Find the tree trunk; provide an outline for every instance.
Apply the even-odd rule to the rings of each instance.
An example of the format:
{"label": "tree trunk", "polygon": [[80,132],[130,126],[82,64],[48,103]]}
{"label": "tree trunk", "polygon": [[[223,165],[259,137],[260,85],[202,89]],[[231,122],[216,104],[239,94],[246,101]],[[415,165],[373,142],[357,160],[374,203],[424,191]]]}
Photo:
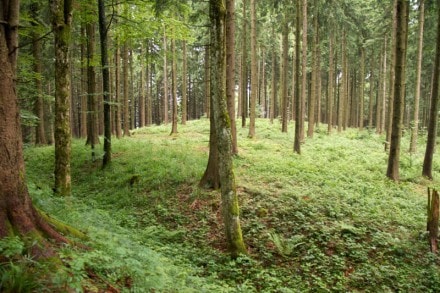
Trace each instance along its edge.
{"label": "tree trunk", "polygon": [[95,39],[95,27],[94,23],[86,23],[87,45],[87,92],[88,108],[87,123],[88,127],[87,136],[87,140],[86,144],[90,144],[92,151],[92,159],[95,160],[95,144],[99,144],[98,111],[98,97],[96,87],[96,77],[94,61]]}
{"label": "tree trunk", "polygon": [[365,77],[365,48],[361,47],[361,64],[360,75],[359,96],[359,112],[357,116],[358,118],[359,116],[359,122],[357,123],[359,126],[359,130],[362,131],[364,127],[364,97]]}
{"label": "tree trunk", "polygon": [[248,138],[255,138],[255,131],[256,109],[256,105],[258,89],[257,54],[257,44],[256,37],[257,33],[256,8],[256,0],[250,0],[251,20],[251,88],[250,106],[249,117],[250,117]]}
{"label": "tree trunk", "polygon": [[70,0],[51,0],[52,23],[55,40],[54,47],[55,45],[55,124],[55,184],[54,189],[57,194],[67,196],[71,195],[71,179],[70,172],[71,150],[70,112],[70,74],[69,69],[70,65],[69,54],[69,49],[71,33],[72,9],[72,4]]}
{"label": "tree trunk", "polygon": [[175,43],[175,39],[172,39],[171,42],[172,64],[172,68],[171,72],[172,76],[172,107],[173,105],[172,114],[172,127],[171,134],[177,134],[178,110],[177,112],[177,65],[176,54]]}
{"label": "tree trunk", "polygon": [[307,97],[307,63],[308,31],[307,0],[302,0],[302,45],[301,43],[302,49],[302,69],[301,98],[300,96],[301,102],[301,108],[298,114],[300,117],[300,141],[303,142],[304,140],[304,135],[305,131],[304,127],[305,123],[306,103]]}
{"label": "tree trunk", "polygon": [[128,98],[129,92],[128,78],[129,66],[128,61],[129,57],[128,50],[128,45],[126,40],[125,42],[122,49],[123,69],[123,127],[124,131],[123,132],[123,136],[130,136],[130,118],[129,111],[130,113],[129,100],[129,96]]}
{"label": "tree trunk", "polygon": [[242,44],[241,77],[241,83],[240,87],[241,91],[241,107],[242,129],[246,126],[247,108],[248,98],[247,100],[248,92],[248,82],[247,69],[248,71],[247,60],[247,20],[246,13],[248,0],[243,0],[242,21]]}
{"label": "tree trunk", "polygon": [[101,48],[101,59],[102,73],[103,87],[104,109],[104,145],[103,168],[107,166],[111,163],[111,118],[110,95],[110,77],[108,55],[108,44],[107,40],[108,34],[106,21],[105,14],[105,9],[104,0],[98,0],[99,23],[99,27]]}
{"label": "tree trunk", "polygon": [[[43,237],[52,238],[58,242],[68,243],[67,239],[56,232],[43,220],[34,208],[30,199],[25,179],[25,168],[23,154],[23,146],[21,138],[21,130],[15,80],[18,39],[19,0],[11,0],[0,3],[0,22],[9,24],[8,30],[4,24],[0,26],[0,74],[0,110],[2,122],[0,126],[0,157],[0,239],[15,234],[25,236],[30,245],[30,254],[36,257],[49,256],[53,254],[48,242]],[[70,12],[70,6],[66,3],[66,11]],[[70,17],[66,18],[66,23],[70,23]],[[51,2],[53,8],[58,7]],[[53,13],[60,12],[53,9]]]}
{"label": "tree trunk", "polygon": [[235,110],[235,43],[235,0],[226,0],[227,9],[226,22],[226,54],[227,70],[226,91],[227,97],[228,111],[230,119],[231,126],[232,144],[232,152],[234,155],[238,154],[237,137],[236,125]]}
{"label": "tree trunk", "polygon": [[399,181],[399,168],[400,144],[402,133],[405,91],[405,78],[406,56],[408,29],[408,19],[409,7],[408,0],[398,0],[396,9],[397,15],[396,43],[395,50],[395,59],[394,96],[392,128],[390,145],[390,149],[387,172],[387,177],[395,181]]}
{"label": "tree trunk", "polygon": [[211,106],[210,97],[210,86],[211,82],[210,69],[210,48],[209,46],[205,46],[205,60],[204,64],[205,68],[205,73],[204,71],[205,76],[204,80],[205,86],[204,90],[205,90],[204,94],[205,100],[205,114],[208,119],[210,116],[210,110]]}
{"label": "tree trunk", "polygon": [[282,132],[287,133],[288,129],[288,101],[287,92],[288,60],[288,39],[289,29],[286,15],[284,18],[282,25],[282,43],[281,66],[281,90],[282,112]]}
{"label": "tree trunk", "polygon": [[437,7],[438,12],[437,29],[436,52],[435,57],[434,68],[431,93],[431,105],[429,119],[428,130],[428,134],[426,147],[423,166],[422,175],[430,179],[433,179],[432,172],[433,157],[436,143],[437,130],[438,112],[439,89],[440,69],[440,7]]}
{"label": "tree trunk", "polygon": [[276,65],[277,67],[276,61],[276,57],[275,46],[273,46],[272,49],[272,70],[271,87],[270,108],[270,114],[269,112],[270,123],[273,124],[273,122],[275,115],[276,100],[277,94],[277,86]]}
{"label": "tree trunk", "polygon": [[33,2],[30,8],[31,18],[36,21],[31,23],[34,29],[32,32],[32,44],[33,66],[33,71],[37,76],[35,79],[35,88],[36,94],[34,104],[34,113],[39,119],[37,124],[35,128],[35,145],[42,145],[47,144],[45,133],[44,101],[43,98],[42,75],[42,57],[41,55],[42,49],[39,32],[37,31],[38,25],[36,22],[40,8],[38,2]]}
{"label": "tree trunk", "polygon": [[424,0],[420,0],[419,3],[418,39],[417,58],[416,81],[414,98],[413,123],[411,127],[412,128],[409,151],[412,153],[415,153],[417,148],[418,130],[419,126],[419,110],[421,82],[422,67],[423,47],[424,20]]}
{"label": "tree trunk", "polygon": [[87,54],[86,37],[86,32],[85,25],[83,22],[81,25],[81,44],[80,48],[81,52],[81,92],[80,90],[81,97],[80,102],[81,100],[80,127],[80,138],[87,138],[87,70],[84,65],[87,61],[86,62]]}
{"label": "tree trunk", "polygon": [[168,95],[168,62],[167,58],[168,50],[166,31],[165,27],[164,26],[163,45],[163,96],[162,101],[163,111],[162,116],[163,114],[163,122],[164,124],[168,124],[168,102],[169,104]]}
{"label": "tree trunk", "polygon": [[297,154],[301,154],[301,121],[302,105],[300,93],[300,24],[300,20],[301,0],[296,0],[296,22],[295,45],[295,68],[294,72],[295,76],[295,127],[294,146],[294,150]]}
{"label": "tree trunk", "polygon": [[116,40],[115,61],[115,102],[114,111],[116,130],[116,137],[121,139],[122,135],[121,114],[121,109],[120,88],[120,75],[119,71],[120,65],[119,67],[120,61],[120,51],[118,42]]}
{"label": "tree trunk", "polygon": [[374,78],[375,62],[374,58],[374,54],[373,52],[371,57],[370,64],[370,71],[369,82],[370,86],[369,99],[369,107],[368,112],[369,110],[368,128],[371,132],[371,130],[373,127],[373,115],[374,95],[375,91],[373,90],[374,86],[374,82],[375,82]]}
{"label": "tree trunk", "polygon": [[317,62],[318,60],[319,32],[318,19],[319,15],[318,14],[317,1],[315,0],[314,3],[314,18],[313,22],[314,34],[313,40],[312,63],[312,73],[311,87],[310,100],[308,110],[308,125],[307,136],[311,138],[313,137],[315,120],[315,113],[317,97],[318,92],[317,91],[317,77],[319,73],[317,68],[318,66]]}
{"label": "tree trunk", "polygon": [[345,30],[343,31],[342,42],[341,56],[342,68],[341,89],[339,98],[338,109],[337,129],[339,133],[343,130],[344,120],[344,112],[346,97],[346,90],[347,84],[348,84],[346,80],[348,75],[347,76],[346,70],[347,72],[346,63],[346,34]]}
{"label": "tree trunk", "polygon": [[[395,92],[394,81],[396,77],[396,72],[395,74],[396,66],[395,66],[397,55],[396,57],[397,48],[396,50],[397,42],[397,31],[398,19],[397,2],[400,0],[394,0],[393,5],[393,21],[392,26],[391,49],[391,54],[390,58],[391,60],[389,76],[389,93],[388,108],[385,116],[385,111],[384,113],[384,118],[387,117],[386,130],[386,136],[385,151],[387,151],[390,144],[390,139],[391,139],[394,115],[393,116],[394,108],[394,103],[393,99],[395,98]],[[384,104],[383,110],[385,110],[385,106]],[[384,97],[384,102],[386,100]]]}
{"label": "tree trunk", "polygon": [[224,0],[210,0],[211,38],[211,42],[213,49],[211,54],[212,88],[211,92],[212,98],[212,110],[214,118],[215,131],[217,139],[217,146],[219,157],[219,169],[221,184],[222,210],[223,218],[228,246],[232,258],[236,258],[241,254],[247,254],[243,239],[240,225],[238,200],[235,183],[235,178],[233,170],[231,132],[227,108],[226,93],[226,54],[225,27],[226,13]]}
{"label": "tree trunk", "polygon": [[332,30],[331,30],[330,34],[329,43],[329,69],[328,78],[328,90],[327,105],[328,103],[327,115],[328,131],[327,129],[328,134],[331,134],[333,126],[333,108],[334,86],[334,49],[334,34]]}
{"label": "tree trunk", "polygon": [[181,104],[182,110],[182,116],[181,121],[182,125],[186,125],[187,118],[188,114],[188,109],[187,111],[188,105],[188,101],[187,103],[188,97],[188,93],[187,84],[188,80],[187,76],[188,72],[187,67],[187,58],[188,58],[187,54],[186,41],[182,41],[182,51],[183,56],[182,65],[182,89],[181,87],[182,93],[182,100]]}

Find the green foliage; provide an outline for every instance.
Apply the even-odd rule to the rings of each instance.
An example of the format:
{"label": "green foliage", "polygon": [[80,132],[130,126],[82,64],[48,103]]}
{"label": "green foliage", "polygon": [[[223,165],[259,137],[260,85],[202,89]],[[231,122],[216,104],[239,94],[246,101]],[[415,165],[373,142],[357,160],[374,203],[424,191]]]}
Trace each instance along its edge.
{"label": "green foliage", "polygon": [[[111,168],[103,171],[90,159],[88,147],[82,141],[74,140],[72,168],[73,194],[72,198],[59,198],[51,195],[53,147],[26,148],[28,185],[35,204],[50,215],[83,231],[89,236],[89,252],[66,246],[59,253],[67,267],[51,277],[50,285],[57,288],[68,287],[78,291],[95,288],[104,290],[109,284],[122,291],[145,292],[302,292],[357,291],[372,292],[395,291],[435,292],[440,289],[439,257],[429,253],[425,230],[425,185],[438,185],[438,181],[426,182],[420,175],[423,153],[401,154],[402,183],[397,184],[385,179],[387,154],[383,152],[383,137],[366,131],[348,130],[344,133],[330,136],[318,131],[313,140],[306,140],[301,157],[292,153],[293,138],[291,134],[281,133],[278,120],[272,125],[264,120],[257,120],[257,139],[247,140],[247,129],[239,129],[239,154],[234,160],[241,211],[242,231],[251,255],[231,261],[225,251],[219,192],[200,189],[197,185],[207,163],[209,130],[208,120],[204,119],[181,126],[178,137],[170,137],[168,126],[157,126],[135,130],[132,137],[114,141],[114,156]],[[19,239],[9,239],[7,247],[14,254],[20,251]],[[136,175],[139,181],[132,188],[128,182]],[[438,163],[433,177],[440,178]],[[408,136],[404,136],[402,144],[408,144]]]}

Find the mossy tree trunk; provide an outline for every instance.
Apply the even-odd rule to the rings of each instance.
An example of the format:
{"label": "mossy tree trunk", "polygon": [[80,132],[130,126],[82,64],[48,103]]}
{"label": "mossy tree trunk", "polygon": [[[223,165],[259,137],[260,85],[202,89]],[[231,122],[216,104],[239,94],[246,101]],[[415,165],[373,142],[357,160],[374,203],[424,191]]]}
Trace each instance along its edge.
{"label": "mossy tree trunk", "polygon": [[71,177],[70,172],[71,150],[70,108],[70,69],[69,50],[71,35],[72,9],[72,0],[50,0],[52,23],[54,33],[55,59],[55,153],[55,192],[60,195],[67,196],[71,194]]}
{"label": "mossy tree trunk", "polygon": [[222,211],[227,241],[231,255],[234,258],[241,254],[245,254],[246,250],[243,239],[240,225],[238,199],[236,191],[235,180],[233,169],[232,152],[231,133],[230,122],[227,108],[226,93],[226,37],[225,28],[226,15],[225,0],[210,0],[211,40],[211,74],[212,78],[211,82],[212,112],[215,133],[217,140],[217,144],[222,201]]}
{"label": "mossy tree trunk", "polygon": [[399,168],[400,146],[402,133],[404,109],[405,87],[406,47],[407,49],[408,21],[409,5],[407,0],[398,0],[396,9],[397,13],[397,24],[395,46],[395,69],[394,82],[393,115],[389,158],[388,160],[387,177],[395,181],[399,181]]}
{"label": "mossy tree trunk", "polygon": [[[16,56],[18,45],[19,0],[14,0],[0,2],[0,9],[0,81],[0,122],[0,239],[15,234],[32,238],[29,249],[31,254],[35,256],[47,256],[53,253],[44,237],[50,237],[59,242],[68,242],[65,238],[59,234],[43,220],[32,204],[25,181],[25,171],[18,103],[15,80],[16,66]],[[39,240],[34,243],[34,239]]]}
{"label": "mossy tree trunk", "polygon": [[438,111],[439,90],[440,68],[440,7],[437,7],[439,19],[437,25],[437,33],[436,50],[434,66],[433,79],[432,83],[431,104],[429,119],[428,130],[428,135],[423,166],[422,175],[430,179],[433,179],[432,172],[433,158],[436,142],[437,131]]}

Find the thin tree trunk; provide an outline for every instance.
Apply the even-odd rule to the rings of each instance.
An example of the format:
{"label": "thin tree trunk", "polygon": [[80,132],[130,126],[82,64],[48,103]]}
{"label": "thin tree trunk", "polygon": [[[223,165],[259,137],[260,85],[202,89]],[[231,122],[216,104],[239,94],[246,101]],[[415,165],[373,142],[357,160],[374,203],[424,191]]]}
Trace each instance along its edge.
{"label": "thin tree trunk", "polygon": [[168,74],[167,53],[168,52],[167,47],[167,39],[165,30],[165,26],[164,28],[163,45],[163,120],[164,124],[168,124]]}
{"label": "thin tree trunk", "polygon": [[181,104],[182,110],[182,116],[181,121],[182,125],[186,125],[187,118],[188,114],[188,109],[187,111],[188,105],[188,101],[187,103],[188,97],[188,93],[187,84],[188,80],[187,75],[187,58],[188,58],[187,54],[186,41],[182,41],[182,51],[183,56],[182,65],[182,89],[181,87],[182,93],[182,100]]}
{"label": "thin tree trunk", "polygon": [[129,62],[128,45],[126,40],[125,42],[122,49],[123,69],[123,130],[124,128],[123,135],[126,136],[130,136],[130,118],[129,111],[130,113],[129,100],[129,85],[128,81],[129,67],[128,60]]}
{"label": "thin tree trunk", "polygon": [[177,112],[177,65],[176,54],[175,43],[175,39],[172,39],[171,42],[172,64],[172,73],[171,71],[172,77],[172,107],[173,105],[172,112],[172,129],[171,134],[177,134],[178,110]]}
{"label": "thin tree trunk", "polygon": [[273,124],[273,122],[275,114],[276,98],[277,94],[277,85],[276,80],[277,82],[276,69],[276,57],[275,46],[273,46],[272,51],[272,71],[271,88],[270,107],[270,112],[269,116],[270,120],[270,123]]}
{"label": "thin tree trunk", "polygon": [[359,126],[359,130],[362,131],[364,127],[364,97],[365,77],[365,48],[361,47],[361,66],[359,92],[359,112],[357,116],[358,118],[359,116],[359,123],[357,123]]}
{"label": "thin tree trunk", "polygon": [[374,58],[374,54],[373,52],[371,57],[370,64],[370,71],[369,82],[370,86],[369,99],[369,108],[368,110],[369,112],[368,128],[370,131],[373,127],[373,115],[374,95],[375,91],[373,90],[374,88],[374,82],[375,82],[374,78],[375,62]]}
{"label": "thin tree trunk", "polygon": [[86,23],[87,45],[87,94],[88,108],[87,123],[88,127],[87,136],[87,140],[86,144],[90,144],[92,151],[92,159],[95,160],[95,144],[99,144],[99,140],[98,117],[98,112],[96,84],[96,78],[94,62],[95,38],[95,27],[94,23]]}
{"label": "thin tree trunk", "polygon": [[419,123],[419,109],[421,86],[422,60],[423,56],[423,44],[424,22],[424,0],[420,0],[419,5],[419,20],[418,41],[417,58],[416,81],[414,99],[414,104],[413,123],[411,127],[412,129],[411,135],[410,146],[409,150],[411,153],[415,153],[417,148],[417,144]]}
{"label": "thin tree trunk", "polygon": [[227,75],[226,84],[226,90],[228,110],[231,125],[232,145],[232,154],[234,155],[238,154],[237,137],[236,125],[235,110],[235,43],[235,0],[226,0],[227,9],[226,22],[226,64],[227,62],[226,71],[227,69],[226,77]]}
{"label": "thin tree trunk", "polygon": [[110,95],[110,77],[108,55],[108,44],[107,40],[108,34],[106,20],[105,15],[105,11],[104,0],[98,0],[99,26],[101,49],[101,61],[102,71],[103,87],[104,109],[104,145],[103,168],[108,166],[111,162],[111,118]]}
{"label": "thin tree trunk", "polygon": [[250,89],[251,87],[250,107],[249,116],[250,117],[248,138],[255,138],[255,131],[256,109],[256,105],[258,90],[257,53],[257,44],[256,37],[257,33],[256,8],[256,0],[250,0],[251,20],[251,84]]}
{"label": "thin tree trunk", "polygon": [[314,18],[313,22],[314,34],[313,42],[312,61],[312,69],[313,67],[312,73],[311,86],[310,101],[308,109],[308,125],[307,136],[311,138],[313,137],[315,120],[315,113],[317,97],[317,77],[319,73],[317,61],[318,61],[318,47],[319,37],[318,32],[319,28],[318,23],[318,10],[317,1],[315,0],[314,3]]}
{"label": "thin tree trunk", "polygon": [[295,125],[294,148],[294,152],[301,154],[301,127],[302,99],[300,95],[300,31],[300,24],[301,24],[300,20],[301,0],[296,0],[296,22],[295,45],[295,68],[294,72],[295,76]]}
{"label": "thin tree trunk", "polygon": [[289,32],[288,27],[287,17],[284,18],[282,25],[282,44],[281,67],[281,90],[282,112],[282,132],[287,133],[288,123],[288,99],[287,95],[288,95],[287,91],[288,61],[288,36]]}
{"label": "thin tree trunk", "polygon": [[242,28],[242,43],[241,78],[241,87],[240,85],[241,93],[241,108],[242,128],[246,127],[247,108],[247,92],[248,82],[247,69],[248,71],[247,64],[247,23],[246,19],[247,19],[246,15],[247,5],[248,0],[243,0],[243,6],[242,15],[243,19]]}
{"label": "thin tree trunk", "polygon": [[121,139],[122,135],[121,114],[121,109],[120,88],[120,76],[119,71],[120,65],[119,67],[120,61],[120,51],[118,42],[116,40],[115,61],[115,100],[114,111],[116,130],[116,137]]}
{"label": "thin tree trunk", "polygon": [[301,43],[302,49],[302,77],[301,92],[302,90],[301,97],[301,108],[299,113],[300,117],[300,139],[302,143],[304,140],[304,135],[305,131],[304,127],[305,123],[306,103],[307,97],[307,58],[308,36],[308,28],[307,5],[307,0],[302,0],[302,45]]}
{"label": "thin tree trunk", "polygon": [[327,120],[328,126],[328,131],[327,129],[328,134],[331,134],[333,126],[333,108],[334,86],[334,49],[334,34],[332,30],[331,30],[330,34],[329,43],[329,60],[328,87],[328,98],[327,96],[328,103],[327,101],[328,106],[327,110],[328,116]]}

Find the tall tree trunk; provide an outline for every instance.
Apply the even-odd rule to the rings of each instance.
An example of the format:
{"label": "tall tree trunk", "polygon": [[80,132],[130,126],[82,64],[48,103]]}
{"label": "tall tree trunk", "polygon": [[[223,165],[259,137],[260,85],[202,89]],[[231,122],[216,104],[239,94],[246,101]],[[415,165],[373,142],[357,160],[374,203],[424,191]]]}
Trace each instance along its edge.
{"label": "tall tree trunk", "polygon": [[54,33],[55,59],[55,153],[55,184],[54,189],[57,194],[68,197],[71,193],[71,179],[70,172],[71,150],[70,109],[70,70],[69,49],[71,33],[72,11],[72,4],[71,0],[51,0],[52,25]]}
{"label": "tall tree trunk", "polygon": [[248,81],[247,50],[247,19],[246,15],[247,5],[248,0],[243,0],[242,5],[243,3],[242,18],[243,16],[242,23],[242,48],[241,53],[242,51],[241,70],[241,83],[240,87],[241,91],[241,108],[242,128],[246,127],[246,118],[248,114],[247,111],[248,111],[247,107],[248,101]]}
{"label": "tall tree trunk", "polygon": [[390,149],[387,172],[387,177],[395,181],[399,181],[399,168],[400,144],[402,133],[404,107],[405,89],[405,78],[406,56],[408,29],[408,21],[409,7],[408,0],[398,0],[396,9],[397,19],[395,57],[395,62],[394,95],[393,116]]}
{"label": "tall tree trunk", "polygon": [[[182,110],[182,116],[181,121],[182,125],[186,125],[187,118],[188,114],[188,91],[187,86],[188,80],[187,73],[188,75],[187,64],[187,57],[188,59],[187,52],[186,41],[182,41],[182,51],[183,56],[182,65],[182,89],[181,87],[182,95],[182,100],[181,104]],[[235,118],[234,116],[234,120],[235,122]]]}
{"label": "tall tree trunk", "polygon": [[96,77],[94,61],[95,39],[95,24],[93,23],[86,24],[87,44],[87,89],[88,111],[87,123],[88,127],[87,136],[87,140],[86,144],[90,144],[92,151],[92,159],[95,160],[95,144],[99,144],[98,113],[98,97],[96,87]]}
{"label": "tall tree trunk", "polygon": [[423,54],[423,44],[424,22],[424,0],[420,0],[419,3],[418,39],[417,58],[416,81],[414,99],[413,125],[411,126],[412,130],[411,135],[410,146],[409,150],[411,153],[415,153],[417,148],[417,144],[419,123],[419,109],[421,86],[422,60]]}
{"label": "tall tree trunk", "polygon": [[282,44],[281,67],[281,90],[282,112],[282,132],[288,132],[288,98],[287,87],[288,81],[287,83],[288,69],[288,34],[289,34],[287,18],[285,15],[282,25]]}
{"label": "tall tree trunk", "polygon": [[331,134],[333,126],[333,108],[334,86],[334,49],[334,35],[333,30],[331,30],[329,40],[329,60],[328,87],[328,93],[327,102],[328,106],[327,111],[327,115],[328,131],[327,129],[328,134]]}
{"label": "tall tree trunk", "polygon": [[364,127],[364,97],[365,77],[365,48],[361,47],[361,64],[360,75],[359,96],[359,114],[356,116],[359,117],[359,123],[356,123],[359,125],[359,129],[362,131]]}
{"label": "tall tree trunk", "polygon": [[[140,76],[140,82],[139,103],[139,127],[144,127],[146,123],[146,107],[145,103],[146,99],[146,82],[147,84],[146,75],[146,65],[143,58],[142,57]],[[143,56],[144,52],[143,46],[141,49],[141,56]]]}
{"label": "tall tree trunk", "polygon": [[212,82],[212,113],[214,117],[215,131],[217,138],[217,146],[219,157],[219,169],[221,184],[222,210],[223,218],[228,246],[232,258],[236,258],[241,254],[247,254],[243,239],[240,224],[238,198],[236,191],[235,178],[233,170],[231,132],[227,110],[226,91],[226,58],[225,23],[226,17],[225,4],[224,0],[210,0],[211,38],[211,43],[213,47],[211,58]]}
{"label": "tall tree trunk", "polygon": [[370,63],[370,69],[369,84],[370,88],[369,97],[369,107],[368,109],[369,113],[368,118],[369,116],[368,123],[368,128],[370,131],[373,127],[373,115],[374,95],[375,91],[373,90],[374,88],[374,82],[375,82],[374,78],[375,62],[374,57],[374,53],[372,53]]}
{"label": "tall tree trunk", "polygon": [[101,48],[101,55],[102,77],[103,84],[104,114],[104,145],[103,168],[107,166],[111,163],[111,118],[110,95],[110,77],[108,55],[108,43],[107,39],[108,35],[106,20],[105,15],[105,9],[104,0],[98,0],[99,27]]}
{"label": "tall tree trunk", "polygon": [[256,105],[258,90],[258,83],[257,60],[257,44],[256,37],[257,33],[256,8],[256,0],[250,0],[251,20],[251,87],[250,108],[249,117],[250,117],[248,138],[255,138],[255,131],[256,109]]}
{"label": "tall tree trunk", "polygon": [[204,75],[205,75],[204,80],[205,88],[204,86],[205,93],[204,91],[205,103],[205,107],[204,111],[207,118],[209,118],[211,109],[210,94],[211,77],[210,74],[210,48],[209,46],[205,46],[205,57],[204,64],[205,68],[204,69]]}
{"label": "tall tree trunk", "polygon": [[386,114],[388,115],[383,117],[387,117],[386,130],[386,136],[385,151],[387,151],[389,146],[391,142],[390,142],[392,134],[392,129],[393,125],[392,125],[394,118],[393,111],[394,113],[394,104],[393,100],[395,97],[395,92],[394,94],[395,89],[394,85],[395,75],[396,75],[395,70],[396,66],[395,66],[397,55],[396,57],[397,48],[396,50],[397,42],[397,23],[398,19],[397,2],[400,0],[394,0],[393,5],[393,22],[392,26],[391,47],[391,60],[389,76],[389,93],[388,108]]}
{"label": "tall tree trunk", "polygon": [[121,109],[120,88],[120,72],[119,74],[120,65],[119,67],[120,61],[120,51],[118,41],[116,41],[115,60],[115,98],[114,113],[116,129],[116,137],[121,139],[122,135],[121,114]]}
{"label": "tall tree trunk", "polygon": [[[28,191],[24,174],[25,170],[18,103],[18,98],[16,94],[16,63],[18,43],[19,13],[19,0],[14,0],[0,2],[0,22],[9,26],[0,25],[0,69],[0,110],[2,122],[0,126],[0,157],[0,239],[15,234],[24,236],[25,241],[29,241],[30,246],[29,253],[36,257],[53,255],[48,242],[43,239],[45,237],[52,238],[59,242],[69,242],[59,234],[41,218],[33,206]],[[54,23],[61,21],[65,24],[70,24],[71,18],[71,5],[66,1],[66,15],[56,9],[59,3],[51,2]]]}
{"label": "tall tree trunk", "polygon": [[172,39],[171,42],[172,64],[172,68],[171,72],[172,76],[172,107],[173,105],[172,114],[172,129],[171,134],[177,134],[178,110],[177,112],[177,65],[176,54],[175,43],[175,39]]}
{"label": "tall tree trunk", "polygon": [[[34,104],[34,113],[38,118],[38,122],[35,128],[35,145],[43,145],[47,143],[45,133],[44,101],[43,98],[42,73],[42,58],[41,54],[42,50],[42,44],[41,46],[40,36],[37,30],[38,26],[37,22],[32,22],[33,29],[32,34],[32,44],[33,66],[33,71],[37,76],[35,79],[35,88],[36,94]],[[36,21],[40,8],[39,4],[37,2],[33,2],[30,7],[31,18]]]}
{"label": "tall tree trunk", "polygon": [[163,120],[164,124],[168,124],[168,94],[168,71],[167,52],[168,54],[167,45],[167,38],[165,30],[165,26],[164,28],[163,45]]}
{"label": "tall tree trunk", "polygon": [[126,40],[125,42],[122,49],[123,69],[123,130],[124,128],[123,135],[126,136],[130,136],[130,118],[129,111],[130,113],[129,100],[129,84],[128,82],[129,62],[128,45]]}
{"label": "tall tree trunk", "polygon": [[312,62],[312,72],[310,100],[308,110],[308,125],[307,136],[311,138],[313,137],[315,120],[315,113],[317,97],[318,94],[317,89],[317,77],[319,73],[318,68],[317,70],[318,64],[317,65],[318,57],[319,36],[318,32],[319,28],[318,23],[318,10],[317,1],[315,0],[314,3],[314,15],[313,24],[314,32],[313,39]]}
{"label": "tall tree trunk", "polygon": [[337,124],[338,128],[337,129],[339,133],[343,130],[344,120],[345,103],[346,99],[346,89],[348,84],[347,82],[347,78],[348,76],[346,70],[347,72],[346,63],[346,33],[344,28],[342,39],[341,59],[342,65],[342,72],[341,89],[339,98],[338,109],[338,122]]}
{"label": "tall tree trunk", "polygon": [[235,41],[235,0],[226,0],[227,9],[226,22],[226,55],[227,71],[226,90],[228,110],[229,115],[231,124],[232,146],[232,151],[233,155],[238,154],[237,137],[236,125],[235,108]]}
{"label": "tall tree trunk", "polygon": [[80,128],[80,137],[85,138],[87,137],[87,80],[87,70],[84,65],[87,61],[86,60],[87,56],[86,35],[86,30],[85,25],[83,22],[81,25],[81,43],[80,47],[81,53],[81,93]]}
{"label": "tall tree trunk", "polygon": [[270,108],[270,114],[269,112],[270,123],[273,124],[273,119],[274,121],[276,103],[277,91],[277,80],[276,71],[277,73],[276,66],[277,66],[276,61],[276,57],[275,46],[273,46],[272,49],[272,70],[271,87]]}
{"label": "tall tree trunk", "polygon": [[432,172],[433,157],[436,143],[437,130],[438,114],[439,89],[440,69],[440,7],[437,7],[438,18],[437,23],[437,30],[436,51],[434,64],[434,68],[432,84],[431,95],[431,105],[429,119],[428,130],[428,134],[426,147],[423,166],[422,175],[430,179],[433,179]]}
{"label": "tall tree trunk", "polygon": [[295,94],[294,92],[295,100],[295,125],[294,148],[294,152],[301,154],[301,127],[302,99],[300,95],[300,31],[300,26],[301,0],[296,0],[296,22],[295,45],[295,68],[294,72],[295,76]]}
{"label": "tall tree trunk", "polygon": [[301,99],[301,108],[299,113],[300,117],[300,139],[302,143],[304,140],[304,135],[305,131],[304,127],[305,123],[306,103],[307,97],[307,60],[308,38],[308,27],[307,4],[308,0],[302,0],[302,45],[301,43],[302,49],[302,68]]}

